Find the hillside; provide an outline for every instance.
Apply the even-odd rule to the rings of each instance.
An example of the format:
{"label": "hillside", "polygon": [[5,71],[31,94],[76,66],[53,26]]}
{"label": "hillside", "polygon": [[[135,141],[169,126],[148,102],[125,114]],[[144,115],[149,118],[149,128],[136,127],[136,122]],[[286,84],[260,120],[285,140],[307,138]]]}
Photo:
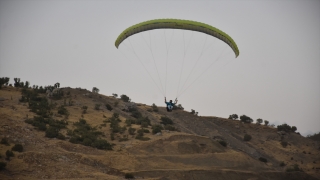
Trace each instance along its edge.
{"label": "hillside", "polygon": [[[320,179],[320,143],[291,132],[278,132],[276,128],[262,125],[242,123],[241,121],[217,117],[199,117],[182,110],[175,110],[169,114],[164,107],[159,107],[157,112],[153,111],[151,106],[135,103],[125,102],[112,96],[107,96],[82,89],[60,88],[64,95],[60,98],[46,97],[46,93],[38,93],[38,104],[30,104],[26,101],[20,102],[22,89],[18,88],[5,86],[0,89],[0,139],[6,139],[10,144],[0,143],[0,162],[6,162],[6,168],[0,171],[0,179],[125,179],[125,174],[131,174],[137,179],[153,179],[164,180],[168,179],[205,180],[218,179],[222,180],[237,179],[311,179]],[[172,120],[177,131],[163,130],[159,133],[153,134],[152,125],[160,125],[160,118],[165,116]],[[10,160],[6,160],[6,151],[11,149],[15,144],[20,144],[24,147],[22,152],[13,151],[14,155]],[[61,126],[58,137],[49,138],[50,134],[45,132],[52,127]],[[36,123],[35,119],[40,116],[46,117],[41,120],[47,122],[44,127]],[[253,138],[249,141],[242,140],[245,134],[250,134]],[[40,108],[48,105],[49,109],[43,111],[38,109],[32,110],[32,107]],[[111,106],[113,110],[107,110],[106,103]],[[227,142],[226,148],[218,142]],[[130,127],[135,128],[135,132],[129,132]],[[43,105],[44,99],[48,99],[47,105]],[[268,162],[263,162],[258,159],[264,158]],[[138,131],[143,125],[145,130]],[[285,147],[281,142],[287,142]],[[137,123],[139,118],[141,125]],[[297,171],[293,171],[295,165]]]}

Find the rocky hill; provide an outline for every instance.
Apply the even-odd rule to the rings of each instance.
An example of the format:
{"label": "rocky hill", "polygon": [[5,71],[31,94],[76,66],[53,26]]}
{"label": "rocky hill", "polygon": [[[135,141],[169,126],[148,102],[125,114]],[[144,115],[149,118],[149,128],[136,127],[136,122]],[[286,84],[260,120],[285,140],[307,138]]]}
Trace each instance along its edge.
{"label": "rocky hill", "polygon": [[[133,177],[137,179],[167,179],[204,180],[219,179],[223,180],[238,179],[311,179],[320,179],[320,143],[291,132],[279,131],[273,127],[249,123],[217,117],[200,117],[179,109],[168,113],[164,107],[153,107],[148,105],[122,101],[118,98],[91,92],[83,89],[61,88],[61,96],[57,97],[44,93],[33,93],[33,89],[25,89],[6,86],[0,89],[0,159],[1,164],[0,179],[123,179]],[[250,140],[244,141],[245,134],[252,136]],[[8,157],[13,147],[14,157]],[[20,144],[23,148],[22,152],[18,152]]]}

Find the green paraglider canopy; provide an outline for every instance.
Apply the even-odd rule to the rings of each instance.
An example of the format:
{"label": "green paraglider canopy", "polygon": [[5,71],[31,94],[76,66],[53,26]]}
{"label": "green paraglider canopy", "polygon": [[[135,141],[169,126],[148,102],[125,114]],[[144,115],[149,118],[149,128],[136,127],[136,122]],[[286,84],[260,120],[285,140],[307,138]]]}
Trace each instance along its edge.
{"label": "green paraglider canopy", "polygon": [[118,37],[116,41],[115,42],[115,46],[118,48],[119,45],[127,38],[135,34],[145,31],[156,29],[179,29],[195,31],[201,32],[210,35],[219,39],[223,41],[231,47],[234,52],[236,57],[240,56],[239,55],[239,50],[236,44],[232,38],[227,34],[220,30],[214,27],[204,23],[193,21],[188,20],[170,19],[156,19],[154,20],[146,21],[132,26],[123,31]]}

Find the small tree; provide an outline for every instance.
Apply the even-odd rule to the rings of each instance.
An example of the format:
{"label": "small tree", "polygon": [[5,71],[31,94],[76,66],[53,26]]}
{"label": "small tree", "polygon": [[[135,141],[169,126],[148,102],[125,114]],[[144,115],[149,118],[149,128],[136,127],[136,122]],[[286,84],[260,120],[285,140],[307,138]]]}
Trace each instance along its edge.
{"label": "small tree", "polygon": [[261,118],[258,118],[256,121],[256,123],[260,125],[263,121]]}
{"label": "small tree", "polygon": [[123,94],[123,95],[120,96],[121,100],[125,102],[130,102],[131,100],[128,96]]}
{"label": "small tree", "polygon": [[118,94],[113,93],[113,95],[112,93],[113,97],[117,98],[118,96]]}
{"label": "small tree", "polygon": [[227,119],[231,119],[234,120],[238,119],[238,115],[237,114],[233,114],[228,116],[230,117]]}
{"label": "small tree", "polygon": [[0,78],[0,90],[2,86],[3,85],[5,84],[8,85],[10,79],[7,77],[4,77]]}
{"label": "small tree", "polygon": [[99,93],[99,89],[97,87],[93,87],[92,90],[93,93]]}
{"label": "small tree", "polygon": [[240,116],[240,120],[245,123],[252,123],[253,121],[251,118],[245,115],[241,115],[243,116]]}
{"label": "small tree", "polygon": [[294,133],[297,129],[297,127],[296,126],[292,126],[291,129]]}
{"label": "small tree", "polygon": [[195,114],[195,110],[191,109],[191,113],[190,111],[191,114]]}
{"label": "small tree", "polygon": [[264,120],[265,127],[266,126],[270,123],[269,122],[268,120]]}

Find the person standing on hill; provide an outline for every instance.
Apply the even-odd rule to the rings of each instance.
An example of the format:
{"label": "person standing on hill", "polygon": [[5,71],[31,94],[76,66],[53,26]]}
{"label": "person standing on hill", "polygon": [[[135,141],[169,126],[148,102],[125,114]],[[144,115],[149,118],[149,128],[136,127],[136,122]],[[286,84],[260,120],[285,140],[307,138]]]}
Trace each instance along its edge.
{"label": "person standing on hill", "polygon": [[173,108],[175,105],[175,103],[176,105],[178,101],[176,98],[174,104],[171,99],[168,103],[166,100],[166,96],[165,98],[165,104],[168,106],[166,107],[168,112],[171,112]]}

